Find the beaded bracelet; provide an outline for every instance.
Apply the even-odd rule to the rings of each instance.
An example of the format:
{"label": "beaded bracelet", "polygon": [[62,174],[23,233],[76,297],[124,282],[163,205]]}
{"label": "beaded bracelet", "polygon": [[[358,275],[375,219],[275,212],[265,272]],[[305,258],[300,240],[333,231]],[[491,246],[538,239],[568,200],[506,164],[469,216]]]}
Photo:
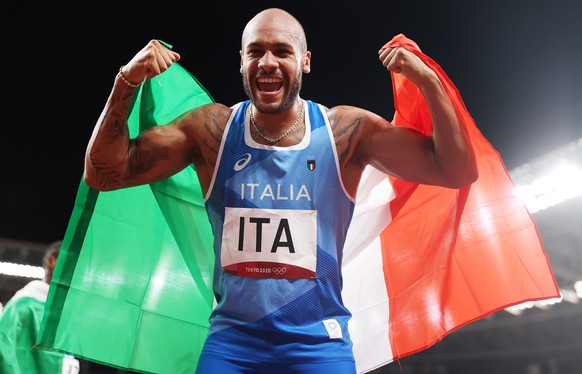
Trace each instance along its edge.
{"label": "beaded bracelet", "polygon": [[123,69],[125,65],[122,65],[119,70],[119,73],[118,73],[123,81],[126,85],[132,88],[136,88],[139,84],[134,84],[128,81],[125,77],[122,72],[122,68]]}

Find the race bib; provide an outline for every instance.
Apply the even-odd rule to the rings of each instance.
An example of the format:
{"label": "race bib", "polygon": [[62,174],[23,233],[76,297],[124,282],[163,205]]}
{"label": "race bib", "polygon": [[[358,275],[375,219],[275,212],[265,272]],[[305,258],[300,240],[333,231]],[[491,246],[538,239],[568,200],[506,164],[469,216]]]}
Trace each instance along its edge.
{"label": "race bib", "polygon": [[284,278],[288,279],[315,278],[316,274],[317,232],[317,210],[254,209],[246,208],[231,208],[227,207],[225,211],[225,218],[222,237],[221,264],[225,272],[236,275],[258,278]]}

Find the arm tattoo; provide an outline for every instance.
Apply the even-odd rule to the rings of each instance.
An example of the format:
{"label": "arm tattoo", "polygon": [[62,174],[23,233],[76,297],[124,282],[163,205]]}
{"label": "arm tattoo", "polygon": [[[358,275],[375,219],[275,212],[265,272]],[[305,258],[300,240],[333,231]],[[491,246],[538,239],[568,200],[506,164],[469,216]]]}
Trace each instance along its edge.
{"label": "arm tattoo", "polygon": [[[212,122],[215,125],[211,127],[209,123],[205,122],[204,126],[209,136],[217,145],[220,144],[220,139],[216,134],[217,131],[218,133],[215,119],[213,117]],[[216,146],[212,146],[209,144],[207,139],[204,139],[204,144],[208,150],[209,150],[213,153],[218,154],[218,149],[217,151]]]}
{"label": "arm tattoo", "polygon": [[[106,127],[104,133],[104,138],[107,142],[112,143],[119,139],[119,137],[129,137],[129,131],[126,119],[127,113],[125,109],[120,109],[119,106],[112,106],[105,115],[102,123],[111,123],[111,125]],[[128,102],[132,96],[132,92],[125,92],[118,95],[116,99],[123,103]]]}
{"label": "arm tattoo", "polygon": [[[214,113],[212,112],[205,111],[205,114],[210,118],[210,122],[204,122],[204,127],[209,136],[208,138],[204,138],[202,142],[206,149],[213,154],[217,155],[220,144],[224,131],[224,129],[220,127],[218,122]],[[208,165],[216,166],[213,159],[205,156],[205,160]],[[214,144],[210,144],[210,140],[212,140]]]}
{"label": "arm tattoo", "polygon": [[209,144],[208,140],[204,138],[203,143],[209,151],[210,151],[215,154],[218,154],[218,150],[216,148]]}
{"label": "arm tattoo", "polygon": [[[157,147],[149,148],[148,146],[148,150],[142,150],[138,155],[130,151],[130,155],[128,165],[127,175],[131,177],[145,173],[152,169],[158,160],[163,159],[169,159],[169,151],[167,147]],[[135,140],[130,143],[130,150],[135,148],[138,146]]]}
{"label": "arm tattoo", "polygon": [[92,164],[96,173],[96,176],[98,176],[98,184],[103,187],[108,188],[116,189],[120,186],[119,179],[119,174],[114,171],[116,170],[108,169],[106,164],[101,163],[95,159]]}
{"label": "arm tattoo", "polygon": [[334,136],[336,140],[336,146],[343,150],[339,155],[341,165],[344,162],[352,150],[355,138],[359,131],[361,125],[362,117],[357,117],[350,123],[344,126],[340,126],[341,116],[336,120],[335,119],[331,125]]}
{"label": "arm tattoo", "polygon": [[127,125],[125,119],[120,118],[116,118],[113,122],[111,126],[108,126],[105,130],[103,138],[110,144],[115,142],[121,137],[128,137],[129,133]]}

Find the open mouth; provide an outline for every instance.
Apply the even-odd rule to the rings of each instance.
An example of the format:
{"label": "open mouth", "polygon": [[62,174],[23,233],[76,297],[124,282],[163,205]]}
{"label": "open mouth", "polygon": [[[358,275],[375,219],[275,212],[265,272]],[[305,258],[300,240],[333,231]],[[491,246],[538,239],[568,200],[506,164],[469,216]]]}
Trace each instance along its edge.
{"label": "open mouth", "polygon": [[275,92],[279,91],[282,87],[283,83],[282,79],[273,77],[259,77],[261,78],[257,78],[257,85],[260,91],[263,92]]}

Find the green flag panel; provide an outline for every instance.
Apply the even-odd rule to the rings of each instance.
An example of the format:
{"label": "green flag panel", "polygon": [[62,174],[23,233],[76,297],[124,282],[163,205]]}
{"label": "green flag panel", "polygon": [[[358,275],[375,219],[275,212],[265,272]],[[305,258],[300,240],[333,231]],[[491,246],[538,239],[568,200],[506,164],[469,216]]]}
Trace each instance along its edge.
{"label": "green flag panel", "polygon": [[[37,348],[64,352],[80,358],[138,372],[159,373],[194,372],[209,326],[208,318],[213,307],[212,280],[214,261],[212,234],[195,170],[192,166],[168,179],[152,184],[108,192],[97,192],[81,181],[50,289]],[[191,109],[214,101],[195,78],[175,62],[166,72],[142,84],[134,95],[128,119],[131,138],[150,126],[164,125]]]}

